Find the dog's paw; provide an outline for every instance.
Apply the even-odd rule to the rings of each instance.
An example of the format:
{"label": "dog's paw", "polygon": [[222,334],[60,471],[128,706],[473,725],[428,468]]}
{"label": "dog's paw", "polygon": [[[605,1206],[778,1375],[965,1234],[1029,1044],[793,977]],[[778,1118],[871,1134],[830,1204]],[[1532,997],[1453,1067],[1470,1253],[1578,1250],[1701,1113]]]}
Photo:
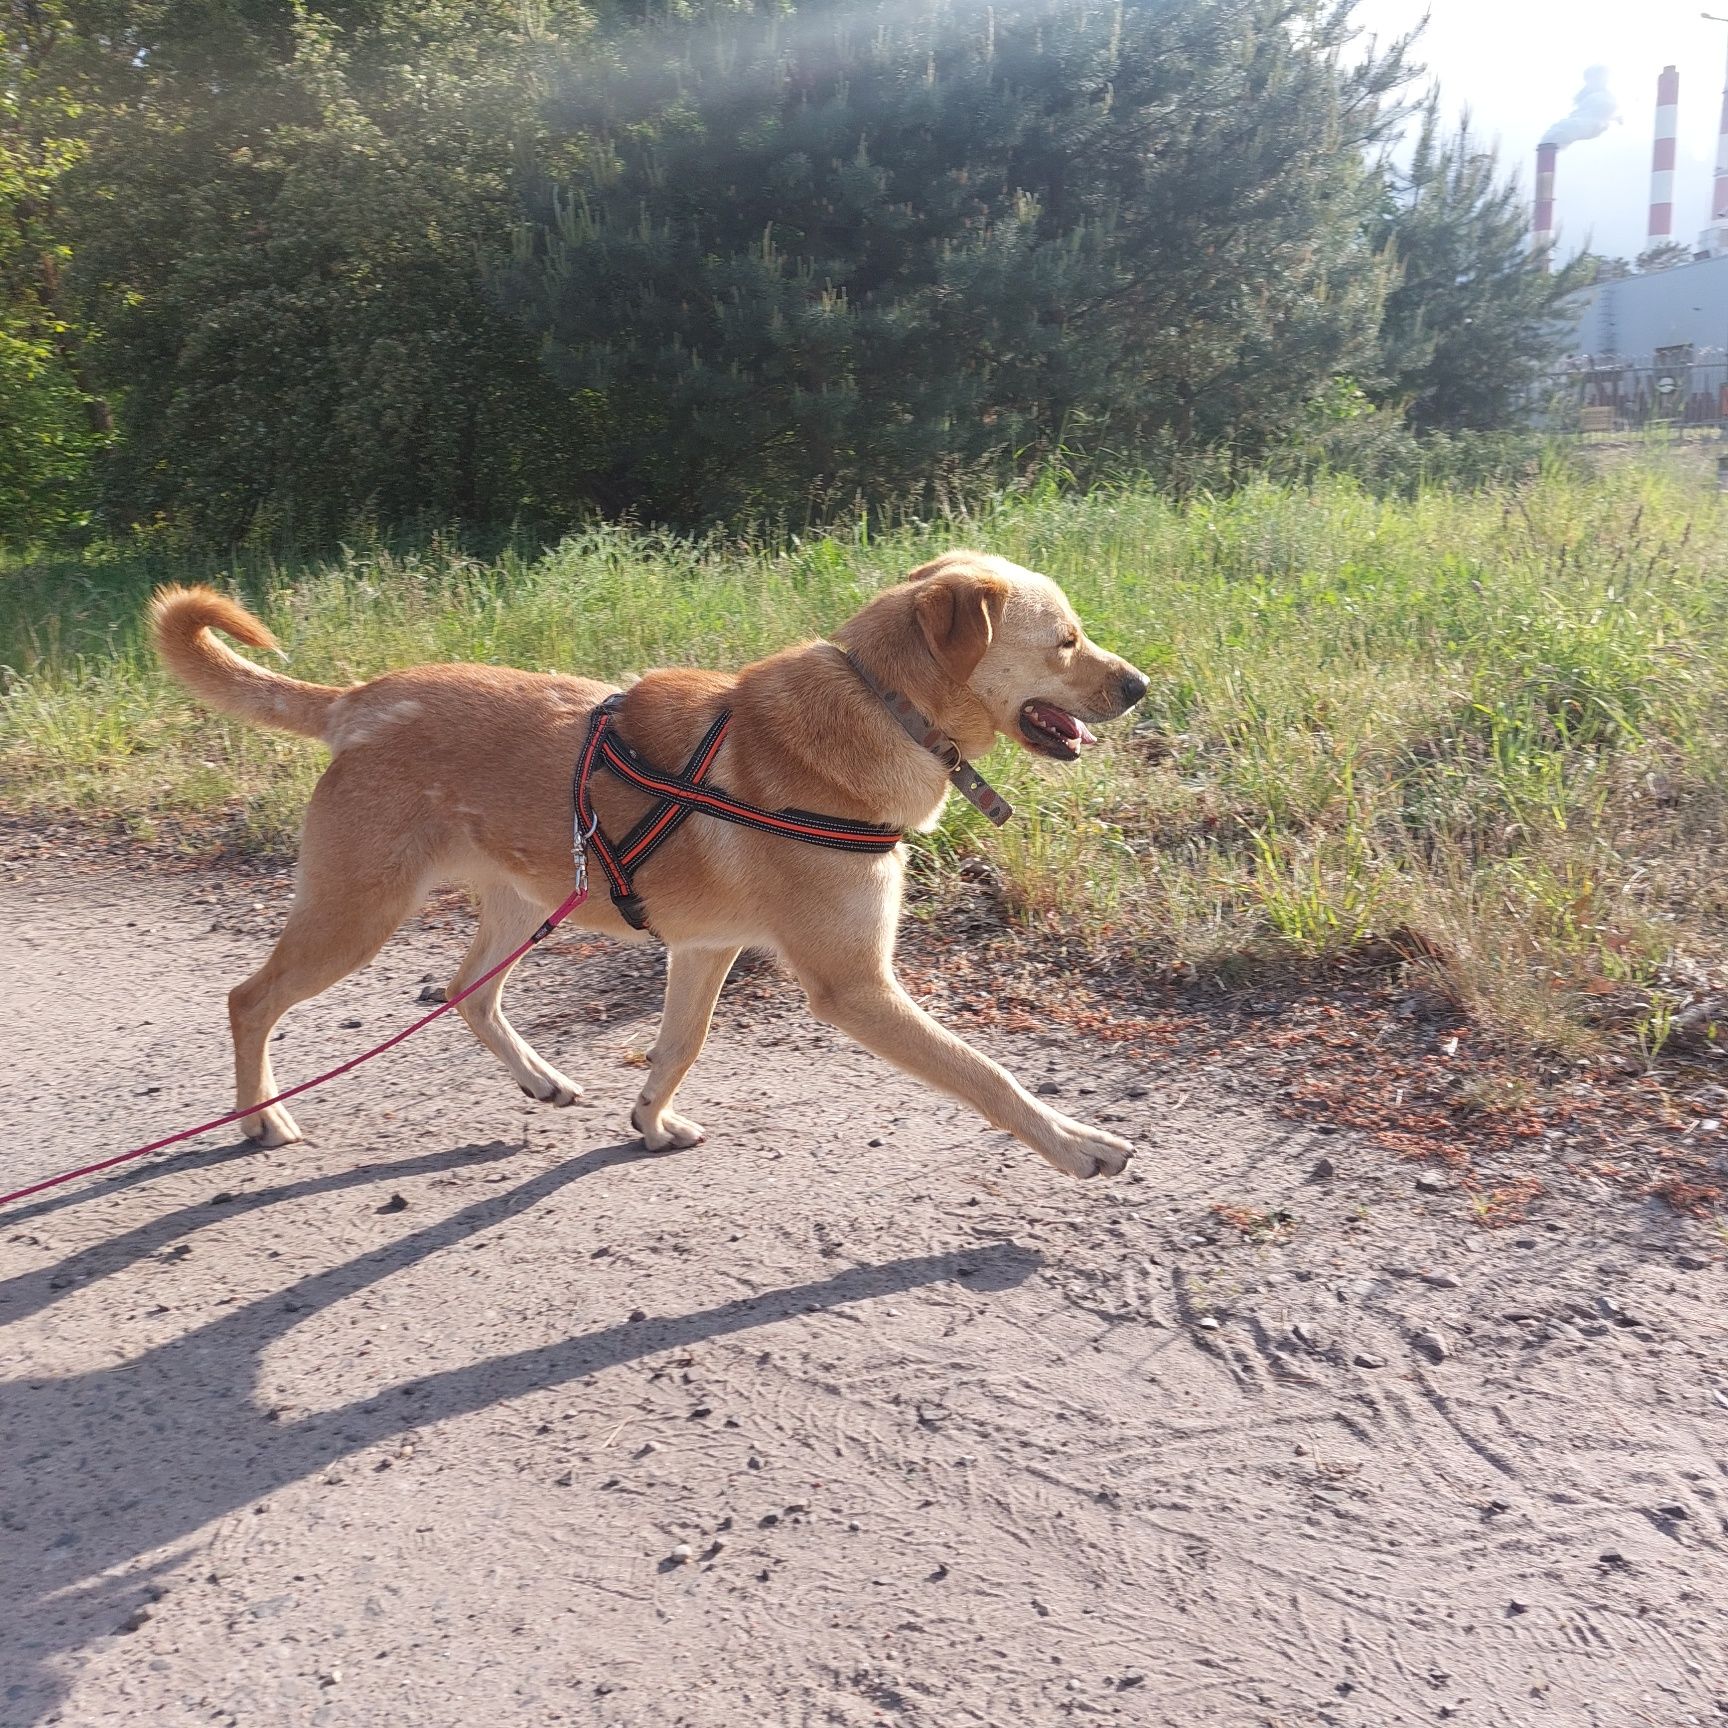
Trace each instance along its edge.
{"label": "dog's paw", "polygon": [[533,1073],[531,1079],[518,1079],[521,1088],[529,1097],[557,1108],[569,1107],[583,1096],[583,1088],[556,1070],[549,1067]]}
{"label": "dog's paw", "polygon": [[641,1137],[645,1148],[652,1152],[690,1148],[706,1140],[706,1132],[700,1124],[669,1111],[654,1114],[640,1101],[631,1113],[631,1125]]}
{"label": "dog's paw", "polygon": [[272,1149],[299,1142],[303,1139],[302,1133],[292,1116],[281,1106],[273,1106],[241,1120],[240,1126],[242,1134],[262,1149]]}
{"label": "dog's paw", "polygon": [[1035,1144],[1035,1149],[1059,1170],[1078,1179],[1119,1175],[1133,1156],[1134,1148],[1131,1143],[1109,1132],[1063,1117],[1056,1117],[1049,1134]]}

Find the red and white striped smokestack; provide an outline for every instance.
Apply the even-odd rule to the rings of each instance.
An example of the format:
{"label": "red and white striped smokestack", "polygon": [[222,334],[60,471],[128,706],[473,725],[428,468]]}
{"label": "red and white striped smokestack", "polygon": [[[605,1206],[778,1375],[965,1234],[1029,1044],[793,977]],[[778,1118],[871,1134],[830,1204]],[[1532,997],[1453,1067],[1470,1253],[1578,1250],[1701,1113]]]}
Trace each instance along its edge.
{"label": "red and white striped smokestack", "polygon": [[1725,82],[1712,201],[1712,225],[1715,229],[1718,249],[1728,250],[1728,82]]}
{"label": "red and white striped smokestack", "polygon": [[1672,240],[1673,231],[1679,86],[1679,75],[1676,66],[1668,66],[1662,71],[1658,83],[1648,236],[1651,246]]}
{"label": "red and white striped smokestack", "polygon": [[1537,252],[1551,251],[1555,240],[1555,181],[1559,145],[1545,141],[1538,148],[1534,213],[1532,228],[1533,245]]}
{"label": "red and white striped smokestack", "polygon": [[1602,136],[1617,116],[1617,105],[1609,87],[1609,71],[1603,66],[1592,66],[1585,69],[1583,87],[1576,95],[1572,111],[1548,130],[1538,146],[1536,192],[1532,226],[1534,250],[1547,261],[1557,239],[1555,220],[1555,180],[1558,151],[1574,143]]}

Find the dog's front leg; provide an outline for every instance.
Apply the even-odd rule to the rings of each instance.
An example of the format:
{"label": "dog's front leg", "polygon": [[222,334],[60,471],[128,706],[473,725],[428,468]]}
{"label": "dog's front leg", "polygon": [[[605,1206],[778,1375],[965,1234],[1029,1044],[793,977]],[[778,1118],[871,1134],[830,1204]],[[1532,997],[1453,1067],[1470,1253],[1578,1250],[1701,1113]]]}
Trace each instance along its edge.
{"label": "dog's front leg", "polygon": [[740,950],[736,947],[704,948],[682,946],[671,948],[661,1029],[649,1054],[650,1074],[630,1119],[650,1152],[698,1145],[706,1136],[700,1124],[674,1113],[669,1106],[678,1086],[701,1051],[722,985]]}
{"label": "dog's front leg", "polygon": [[817,954],[788,955],[805,988],[813,1012],[895,1066],[968,1103],[995,1126],[1013,1134],[1064,1173],[1080,1178],[1120,1174],[1134,1150],[1128,1141],[1050,1110],[1003,1069],[926,1014],[905,992],[881,955],[848,946]]}

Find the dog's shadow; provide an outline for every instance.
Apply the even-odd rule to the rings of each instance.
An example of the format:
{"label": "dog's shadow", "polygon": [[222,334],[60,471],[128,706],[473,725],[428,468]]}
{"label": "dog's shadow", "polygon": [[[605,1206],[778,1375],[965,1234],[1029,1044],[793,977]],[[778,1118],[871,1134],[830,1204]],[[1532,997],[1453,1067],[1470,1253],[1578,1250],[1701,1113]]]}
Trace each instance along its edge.
{"label": "dog's shadow", "polygon": [[[449,1369],[336,1408],[284,1423],[252,1401],[256,1371],[268,1347],[311,1314],[546,1201],[584,1176],[649,1155],[634,1143],[594,1149],[378,1249],[270,1292],[124,1362],[62,1377],[0,1381],[0,1625],[0,1722],[22,1728],[56,1709],[66,1683],[63,1658],[94,1638],[118,1631],[153,1598],[155,1577],[183,1563],[184,1548],[141,1569],[128,1563],[188,1538],[207,1524],[383,1439],[663,1352],[814,1311],[895,1295],[964,1276],[969,1289],[1006,1289],[1022,1281],[1037,1265],[1036,1255],[1011,1243],[885,1261],[692,1312],[604,1326],[552,1343]],[[0,1327],[40,1311],[71,1285],[160,1252],[226,1211],[207,1203],[163,1216],[51,1266],[0,1282]],[[515,1149],[497,1145],[463,1147],[237,1195],[231,1209],[249,1211],[291,1199],[502,1159]]]}

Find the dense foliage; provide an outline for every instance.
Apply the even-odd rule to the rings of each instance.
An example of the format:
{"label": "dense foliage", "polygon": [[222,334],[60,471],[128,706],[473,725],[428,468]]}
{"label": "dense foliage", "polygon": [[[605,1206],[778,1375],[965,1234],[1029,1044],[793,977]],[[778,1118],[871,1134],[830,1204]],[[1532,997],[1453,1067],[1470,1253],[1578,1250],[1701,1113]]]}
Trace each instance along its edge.
{"label": "dense foliage", "polygon": [[51,537],[86,521],[221,546],[246,537],[322,542],[362,521],[562,526],[599,513],[687,525],[816,515],[857,502],[918,506],[1049,467],[1228,471],[1297,440],[1353,380],[1362,399],[1421,426],[1482,426],[1505,408],[1456,372],[1481,367],[1474,339],[1456,340],[1457,286],[1436,294],[1434,260],[1475,282],[1466,315],[1493,318],[1524,368],[1544,340],[1528,311],[1550,287],[1508,242],[1509,194],[1461,182],[1416,200],[1395,179],[1384,152],[1408,75],[1404,45],[1364,53],[1347,0],[1020,0],[965,10],[927,0],[645,8],[612,0],[527,7],[499,0],[19,0],[0,26],[0,541]]}
{"label": "dense foliage", "polygon": [[1003,472],[1062,446],[1068,456],[1143,450],[1159,438],[1259,452],[1333,372],[1370,367],[1381,275],[1364,230],[1377,190],[1365,156],[1382,140],[1399,60],[1371,56],[1344,70],[1349,10],[1275,0],[1099,5],[1093,0],[1012,0],[985,10],[815,1],[793,17],[742,21],[722,34],[655,22],[619,36],[605,60],[565,84],[554,113],[588,147],[576,171],[539,187],[532,252],[513,280],[561,375],[600,401],[599,480],[610,502],[685,521],[793,505],[814,491],[920,499],[947,477]]}

